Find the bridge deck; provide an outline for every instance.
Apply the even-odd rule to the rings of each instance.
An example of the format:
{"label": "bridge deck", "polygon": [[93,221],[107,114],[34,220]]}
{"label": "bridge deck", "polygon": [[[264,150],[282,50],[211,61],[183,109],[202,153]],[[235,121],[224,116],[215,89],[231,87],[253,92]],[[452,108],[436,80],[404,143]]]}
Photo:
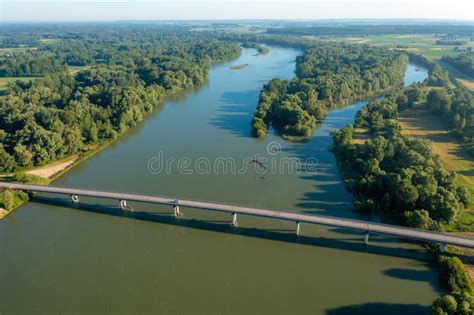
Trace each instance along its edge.
{"label": "bridge deck", "polygon": [[449,245],[453,245],[474,248],[474,239],[463,238],[442,233],[433,232],[398,226],[365,221],[318,215],[310,215],[294,212],[288,212],[256,208],[197,201],[182,199],[177,200],[173,198],[135,194],[68,188],[0,182],[0,188],[4,188],[27,191],[91,197],[160,204],[165,205],[185,207],[241,214],[286,220],[290,221],[324,225],[389,235],[410,239],[433,242]]}

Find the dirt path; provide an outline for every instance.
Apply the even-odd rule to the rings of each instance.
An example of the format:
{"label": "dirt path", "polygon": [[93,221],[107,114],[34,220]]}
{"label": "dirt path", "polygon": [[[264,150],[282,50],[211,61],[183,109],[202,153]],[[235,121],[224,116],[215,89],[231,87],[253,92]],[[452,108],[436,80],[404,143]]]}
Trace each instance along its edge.
{"label": "dirt path", "polygon": [[25,173],[42,177],[47,178],[51,178],[55,175],[64,170],[74,163],[77,159],[79,157],[75,156],[66,160],[55,162],[51,164],[49,164],[45,166],[33,169],[26,172]]}

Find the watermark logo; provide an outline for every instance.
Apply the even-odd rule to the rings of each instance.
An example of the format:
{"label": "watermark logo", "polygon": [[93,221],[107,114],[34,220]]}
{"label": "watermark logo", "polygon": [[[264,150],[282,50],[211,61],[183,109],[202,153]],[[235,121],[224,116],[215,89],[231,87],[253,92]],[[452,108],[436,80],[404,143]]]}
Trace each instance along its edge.
{"label": "watermark logo", "polygon": [[316,173],[319,162],[317,158],[311,157],[304,159],[296,157],[282,155],[282,144],[276,141],[271,141],[266,146],[266,154],[261,155],[257,154],[242,158],[220,156],[213,159],[206,157],[192,157],[188,156],[178,158],[171,156],[167,157],[162,150],[148,160],[146,166],[148,172],[153,175],[166,174],[195,175],[243,175],[251,172],[262,176],[270,174],[301,174]]}
{"label": "watermark logo", "polygon": [[278,155],[281,151],[282,147],[280,143],[276,141],[272,141],[268,143],[266,147],[266,150],[269,155],[274,156]]}

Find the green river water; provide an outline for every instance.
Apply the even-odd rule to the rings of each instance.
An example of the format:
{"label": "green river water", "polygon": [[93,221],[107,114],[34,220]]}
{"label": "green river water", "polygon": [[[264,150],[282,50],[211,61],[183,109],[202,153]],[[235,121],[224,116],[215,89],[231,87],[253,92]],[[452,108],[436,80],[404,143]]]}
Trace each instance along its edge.
{"label": "green river water", "polygon": [[[231,228],[229,215],[183,208],[184,216],[177,221],[170,215],[173,209],[156,205],[130,204],[136,211],[126,214],[118,210],[118,202],[83,198],[78,206],[72,206],[66,197],[43,195],[21,207],[0,222],[0,313],[130,313],[217,314],[426,314],[433,299],[442,292],[437,281],[437,273],[420,245],[407,243],[391,237],[371,236],[370,245],[365,247],[361,233],[319,226],[302,225],[299,238],[294,235],[295,224],[239,215],[239,228]],[[54,185],[180,197],[303,212],[356,218],[351,210],[351,194],[344,189],[333,154],[328,150],[332,142],[328,132],[353,122],[355,112],[366,103],[358,102],[343,109],[332,111],[310,140],[304,143],[289,143],[271,133],[263,142],[250,137],[250,122],[262,85],[273,77],[292,78],[295,66],[294,59],[300,52],[294,49],[270,47],[270,54],[255,57],[255,50],[245,49],[237,60],[212,67],[208,84],[198,89],[174,96],[137,128],[129,131],[109,147],[73,169],[56,181]],[[427,71],[409,64],[405,84],[423,80]],[[230,65],[249,64],[241,70],[231,70]],[[256,157],[264,167],[252,162]]]}

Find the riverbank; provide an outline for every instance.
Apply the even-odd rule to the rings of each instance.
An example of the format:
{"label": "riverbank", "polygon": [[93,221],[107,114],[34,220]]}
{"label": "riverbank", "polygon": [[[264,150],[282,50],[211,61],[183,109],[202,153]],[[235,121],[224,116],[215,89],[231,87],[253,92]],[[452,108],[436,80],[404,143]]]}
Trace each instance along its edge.
{"label": "riverbank", "polygon": [[27,174],[33,175],[49,179],[53,177],[57,174],[63,171],[73,164],[78,158],[78,156],[74,156],[72,157],[62,161],[58,161],[45,166],[33,169],[25,172]]}
{"label": "riverbank", "polygon": [[[0,180],[5,181],[17,181],[18,177],[22,177],[24,183],[28,183],[48,185],[72,168],[93,156],[107,147],[118,139],[131,128],[129,127],[118,133],[114,138],[105,140],[90,147],[82,148],[83,152],[69,156],[63,159],[54,161],[44,166],[23,168],[15,172],[0,174]],[[152,114],[158,108],[162,106],[168,100],[177,94],[192,90],[199,86],[195,85],[189,88],[167,90],[159,103],[147,116]],[[11,192],[16,201],[13,206],[9,202],[9,206],[1,209],[0,219],[4,218],[14,210],[28,201],[28,198],[16,198],[20,193]],[[212,66],[231,61],[241,56],[242,50],[241,48],[239,54],[217,62],[212,62],[209,68],[212,68]],[[208,78],[207,76],[204,83],[199,85],[200,86],[207,84]],[[4,202],[4,198],[0,198],[0,207]],[[33,182],[31,182],[29,176],[33,176]],[[146,117],[136,122],[141,123]],[[0,193],[9,191],[6,191],[0,191]]]}
{"label": "riverbank", "polygon": [[[48,185],[79,164],[92,157],[110,145],[122,135],[123,133],[116,138],[96,146],[81,154],[77,154],[58,161],[55,161],[49,164],[43,166],[25,169],[18,172],[0,175],[0,180],[5,181],[16,181],[21,178],[20,182],[44,185]],[[18,199],[17,197],[16,201],[11,209],[7,209],[1,208],[0,220],[4,218],[29,200],[28,198]],[[15,198],[18,195],[14,192],[12,192]]]}

